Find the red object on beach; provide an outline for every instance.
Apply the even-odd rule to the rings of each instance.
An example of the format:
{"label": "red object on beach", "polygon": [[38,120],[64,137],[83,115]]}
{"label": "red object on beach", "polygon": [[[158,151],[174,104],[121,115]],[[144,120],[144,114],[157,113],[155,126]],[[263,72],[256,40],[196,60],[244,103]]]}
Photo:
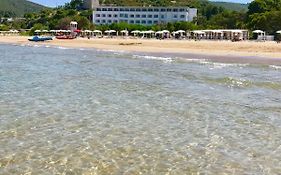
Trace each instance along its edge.
{"label": "red object on beach", "polygon": [[61,36],[56,36],[56,39],[75,39],[75,37],[68,35],[65,35]]}
{"label": "red object on beach", "polygon": [[81,30],[77,29],[75,30],[74,31],[74,32],[79,33],[81,33]]}

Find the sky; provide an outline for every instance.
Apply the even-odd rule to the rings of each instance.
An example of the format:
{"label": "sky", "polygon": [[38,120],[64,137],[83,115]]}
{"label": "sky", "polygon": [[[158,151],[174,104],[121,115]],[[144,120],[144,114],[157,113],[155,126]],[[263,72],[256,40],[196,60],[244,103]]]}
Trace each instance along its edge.
{"label": "sky", "polygon": [[[46,6],[54,7],[65,4],[65,3],[71,1],[69,0],[28,0],[31,1],[35,2],[41,4],[42,4]],[[248,3],[252,1],[250,0],[211,0],[214,1],[220,1],[231,2],[244,3]]]}

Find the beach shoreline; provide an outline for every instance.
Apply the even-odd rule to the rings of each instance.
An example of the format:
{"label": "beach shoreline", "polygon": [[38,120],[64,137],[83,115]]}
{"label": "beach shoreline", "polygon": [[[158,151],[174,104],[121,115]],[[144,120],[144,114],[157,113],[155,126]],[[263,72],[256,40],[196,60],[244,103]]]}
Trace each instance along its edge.
{"label": "beach shoreline", "polygon": [[0,43],[7,44],[32,45],[55,46],[71,48],[77,48],[96,49],[108,51],[116,51],[123,52],[121,51],[144,53],[148,53],[154,55],[166,55],[167,57],[177,55],[185,59],[185,57],[198,59],[203,58],[223,62],[237,62],[248,63],[281,64],[281,45],[274,42],[264,42],[244,41],[240,42],[222,41],[208,41],[204,40],[200,41],[188,40],[166,40],[146,39],[112,38],[100,38],[102,39],[94,38],[88,39],[84,38],[80,38],[72,40],[60,40],[54,39],[53,41],[41,42],[29,42],[27,36],[0,36]]}

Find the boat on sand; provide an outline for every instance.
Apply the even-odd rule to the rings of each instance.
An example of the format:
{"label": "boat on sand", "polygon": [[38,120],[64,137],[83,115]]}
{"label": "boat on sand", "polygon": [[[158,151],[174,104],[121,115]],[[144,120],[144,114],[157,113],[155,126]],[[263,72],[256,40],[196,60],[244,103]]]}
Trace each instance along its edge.
{"label": "boat on sand", "polygon": [[54,40],[53,39],[52,37],[43,37],[35,36],[27,40],[35,42],[41,42],[50,40]]}

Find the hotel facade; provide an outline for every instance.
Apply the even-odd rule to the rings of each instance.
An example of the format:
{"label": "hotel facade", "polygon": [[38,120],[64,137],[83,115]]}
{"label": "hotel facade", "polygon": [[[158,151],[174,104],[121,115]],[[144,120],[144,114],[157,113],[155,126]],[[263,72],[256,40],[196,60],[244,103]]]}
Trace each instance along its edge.
{"label": "hotel facade", "polygon": [[107,24],[118,23],[123,22],[131,24],[151,25],[171,22],[185,21],[188,22],[193,21],[194,18],[197,17],[197,8],[179,7],[127,7],[105,6],[99,6],[93,8],[93,23],[98,24],[96,25]]}

